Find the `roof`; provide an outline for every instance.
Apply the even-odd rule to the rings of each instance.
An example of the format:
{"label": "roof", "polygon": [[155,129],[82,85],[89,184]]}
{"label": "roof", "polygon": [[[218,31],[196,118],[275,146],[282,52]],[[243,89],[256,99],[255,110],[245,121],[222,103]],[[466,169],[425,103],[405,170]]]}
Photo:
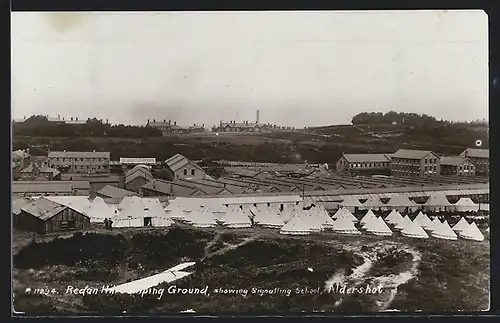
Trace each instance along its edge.
{"label": "roof", "polygon": [[190,196],[195,193],[198,189],[194,187],[190,187],[186,185],[182,185],[178,183],[173,183],[169,181],[158,179],[154,179],[141,188],[168,195],[179,196]]}
{"label": "roof", "polygon": [[42,220],[46,221],[67,208],[67,206],[62,205],[58,203],[48,200],[44,198],[40,198],[22,207],[21,210],[26,213],[30,214]]}
{"label": "roof", "polygon": [[97,194],[107,197],[114,198],[121,198],[129,196],[139,196],[134,192],[130,191],[115,187],[116,186],[107,185],[97,192]]}
{"label": "roof", "polygon": [[[38,168],[41,174],[42,173],[52,173],[53,176],[56,176],[61,173],[60,172],[59,170],[52,168],[43,166]],[[32,173],[33,171],[33,165],[29,165],[29,166],[22,170],[21,173]]]}
{"label": "roof", "polygon": [[110,152],[86,152],[66,151],[51,151],[47,154],[49,158],[110,158]]}
{"label": "roof", "polygon": [[17,215],[21,212],[21,208],[26,205],[30,203],[31,201],[27,199],[23,198],[14,198],[12,201],[12,213]]}
{"label": "roof", "polygon": [[137,165],[132,169],[127,172],[125,176],[125,182],[126,184],[131,182],[132,181],[137,178],[143,178],[149,181],[153,180],[153,177],[151,173],[148,168],[142,165]]}
{"label": "roof", "polygon": [[15,193],[72,193],[73,189],[89,189],[89,181],[14,181],[12,185],[12,192]]}
{"label": "roof", "polygon": [[218,127],[229,127],[227,126],[234,128],[247,128],[262,127],[266,125],[264,124],[259,123],[259,124],[251,122],[245,123],[246,122],[243,122],[239,123],[223,123]]}
{"label": "roof", "polygon": [[489,158],[489,149],[482,149],[472,148],[468,148],[463,152],[460,154],[466,156],[464,157],[483,158]]}
{"label": "roof", "polygon": [[390,157],[389,157],[385,154],[343,154],[342,157],[343,157],[349,162],[390,162]]}
{"label": "roof", "polygon": [[87,196],[46,196],[45,198],[51,201],[68,207],[82,214],[86,215],[91,204]]}
{"label": "roof", "polygon": [[391,155],[393,158],[414,159],[422,159],[428,155],[430,154],[434,154],[434,153],[430,151],[420,150],[411,150],[401,149]]}
{"label": "roof", "polygon": [[133,158],[120,158],[119,163],[122,164],[136,164],[151,165],[156,164],[156,158],[145,158],[139,157],[141,158],[137,158],[131,157]]}
{"label": "roof", "polygon": [[25,151],[19,149],[17,150],[12,152],[12,158],[26,158],[30,157],[30,154]]}
{"label": "roof", "polygon": [[219,202],[223,204],[251,204],[274,203],[289,203],[302,202],[302,198],[298,195],[274,195],[264,194],[260,195],[250,194],[235,196],[213,197],[209,197],[211,198],[218,199]]}
{"label": "roof", "polygon": [[441,165],[444,165],[457,166],[465,162],[470,162],[470,160],[469,159],[465,157],[453,156],[448,156],[446,157],[441,157],[441,162],[440,160]]}
{"label": "roof", "polygon": [[183,167],[190,162],[189,161],[185,156],[179,154],[175,154],[175,155],[171,157],[165,161],[168,167],[174,172]]}

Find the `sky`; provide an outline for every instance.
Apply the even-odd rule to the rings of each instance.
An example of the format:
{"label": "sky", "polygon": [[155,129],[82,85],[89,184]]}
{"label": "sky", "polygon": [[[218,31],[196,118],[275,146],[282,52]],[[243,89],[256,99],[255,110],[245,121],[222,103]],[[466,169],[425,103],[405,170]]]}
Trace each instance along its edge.
{"label": "sky", "polygon": [[256,111],[260,110],[260,122],[294,127],[348,124],[354,115],[361,112],[412,112],[454,121],[467,121],[488,118],[488,16],[482,11],[394,11],[388,12],[292,11],[253,12],[12,12],[12,112],[14,119],[37,114],[85,119],[94,117],[116,123],[141,125],[150,120],[176,120],[179,125],[203,124],[207,127],[231,120],[256,122]]}

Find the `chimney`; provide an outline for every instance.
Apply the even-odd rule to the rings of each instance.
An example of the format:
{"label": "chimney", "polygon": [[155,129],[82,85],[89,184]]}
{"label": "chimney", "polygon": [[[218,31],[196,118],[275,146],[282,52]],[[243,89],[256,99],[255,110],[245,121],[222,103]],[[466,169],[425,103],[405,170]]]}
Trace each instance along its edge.
{"label": "chimney", "polygon": [[222,126],[222,122],[223,123],[221,119],[220,121],[220,126]]}
{"label": "chimney", "polygon": [[26,116],[24,116],[24,120],[26,120]]}
{"label": "chimney", "polygon": [[71,121],[73,121],[73,117],[71,117]]}
{"label": "chimney", "polygon": [[60,114],[58,114],[58,119],[60,119]]}
{"label": "chimney", "polygon": [[150,121],[148,118],[147,121],[148,125]]}
{"label": "chimney", "polygon": [[108,118],[107,120],[106,118],[106,124],[110,123],[109,122]]}
{"label": "chimney", "polygon": [[169,119],[168,124],[171,125],[171,120],[170,121]]}
{"label": "chimney", "polygon": [[153,121],[154,122],[156,122],[154,118]]}
{"label": "chimney", "polygon": [[163,123],[166,123],[166,120],[164,118]]}
{"label": "chimney", "polygon": [[176,125],[176,121],[174,121],[174,125]]}
{"label": "chimney", "polygon": [[78,121],[78,117],[76,117],[76,121]]}
{"label": "chimney", "polygon": [[245,121],[245,125],[248,125],[248,121]]}
{"label": "chimney", "polygon": [[64,121],[65,119],[63,116],[62,120]]}
{"label": "chimney", "polygon": [[257,110],[256,115],[256,122],[258,125],[260,120],[259,119],[259,112],[261,111]]}
{"label": "chimney", "polygon": [[202,127],[203,129],[205,127],[203,122]]}

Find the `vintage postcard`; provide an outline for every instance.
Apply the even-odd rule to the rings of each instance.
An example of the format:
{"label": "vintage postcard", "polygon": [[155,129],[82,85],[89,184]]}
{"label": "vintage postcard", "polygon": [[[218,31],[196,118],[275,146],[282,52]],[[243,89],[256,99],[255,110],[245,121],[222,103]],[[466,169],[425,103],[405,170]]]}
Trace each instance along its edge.
{"label": "vintage postcard", "polygon": [[274,11],[174,12],[12,12],[12,121],[13,313],[20,316],[69,315],[138,315],[191,313],[195,315],[267,315],[351,313],[488,311],[490,305],[488,59],[488,16],[480,11]]}

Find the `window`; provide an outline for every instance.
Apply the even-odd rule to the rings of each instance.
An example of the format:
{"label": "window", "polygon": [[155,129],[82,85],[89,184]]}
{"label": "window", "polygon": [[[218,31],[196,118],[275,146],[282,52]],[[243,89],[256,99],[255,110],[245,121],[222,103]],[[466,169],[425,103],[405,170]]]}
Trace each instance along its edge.
{"label": "window", "polygon": [[187,169],[184,169],[184,175],[187,175]]}
{"label": "window", "polygon": [[195,175],[195,170],[193,169],[191,169],[191,175]]}
{"label": "window", "polygon": [[424,164],[427,164],[427,159],[424,159]]}

